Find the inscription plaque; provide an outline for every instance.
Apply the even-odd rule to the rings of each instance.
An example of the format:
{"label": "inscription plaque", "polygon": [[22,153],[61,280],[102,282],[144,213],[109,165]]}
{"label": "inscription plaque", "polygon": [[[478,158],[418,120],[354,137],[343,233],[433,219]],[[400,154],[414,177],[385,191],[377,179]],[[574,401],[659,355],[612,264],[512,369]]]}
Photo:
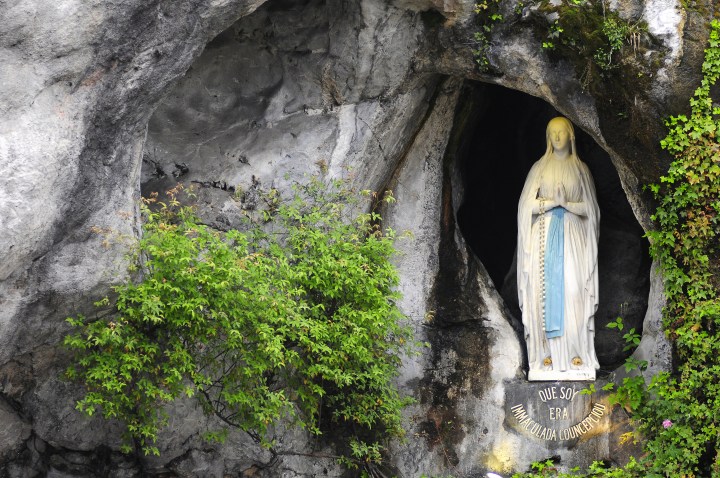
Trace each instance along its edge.
{"label": "inscription plaque", "polygon": [[566,382],[557,383],[531,384],[518,384],[508,387],[506,399],[506,424],[522,434],[533,436],[541,440],[552,442],[564,442],[576,440],[586,435],[607,430],[606,417],[610,410],[607,405],[593,400],[592,396],[580,393],[584,385]]}

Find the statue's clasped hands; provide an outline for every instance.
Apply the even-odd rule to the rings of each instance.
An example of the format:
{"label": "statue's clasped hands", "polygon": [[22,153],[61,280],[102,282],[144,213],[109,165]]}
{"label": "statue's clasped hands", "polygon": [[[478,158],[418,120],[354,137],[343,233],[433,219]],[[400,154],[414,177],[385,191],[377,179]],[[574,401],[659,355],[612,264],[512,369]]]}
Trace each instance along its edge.
{"label": "statue's clasped hands", "polygon": [[554,201],[556,205],[567,209],[567,203],[565,189],[562,183],[558,182],[556,185],[554,197]]}

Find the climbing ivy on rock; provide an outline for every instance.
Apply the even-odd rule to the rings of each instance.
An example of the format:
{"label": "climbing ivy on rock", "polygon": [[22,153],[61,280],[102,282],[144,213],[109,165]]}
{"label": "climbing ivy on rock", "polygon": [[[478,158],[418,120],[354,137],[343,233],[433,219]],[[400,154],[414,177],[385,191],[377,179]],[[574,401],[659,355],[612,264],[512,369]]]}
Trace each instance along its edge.
{"label": "climbing ivy on rock", "polygon": [[650,439],[647,448],[656,463],[651,470],[673,476],[720,476],[720,338],[720,262],[718,258],[720,231],[720,143],[717,135],[720,130],[720,109],[710,94],[720,75],[720,21],[712,22],[710,38],[703,65],[703,79],[690,102],[691,112],[689,116],[672,117],[667,123],[671,130],[661,145],[676,158],[661,183],[651,187],[660,203],[653,217],[658,229],[650,232],[651,250],[662,266],[667,302],[664,312],[665,330],[674,343],[678,359],[678,369],[676,374],[662,374],[653,380],[649,388],[654,398],[643,411],[644,431]]}
{"label": "climbing ivy on rock", "polygon": [[[386,438],[402,436],[401,409],[410,402],[393,385],[402,355],[410,350],[411,332],[396,304],[398,275],[393,263],[395,231],[381,228],[381,217],[373,212],[351,216],[348,211],[356,195],[340,182],[327,184],[314,180],[296,187],[294,196],[284,201],[274,189],[264,196],[267,206],[250,223],[247,231],[218,232],[201,223],[192,208],[180,205],[177,189],[170,191],[168,201],[146,200],[142,208],[145,219],[135,267],[141,279],[116,286],[111,319],[70,318],[74,330],[64,342],[76,355],[66,375],[84,384],[88,391],[76,407],[90,415],[97,412],[127,425],[124,450],[158,454],[157,434],[166,421],[162,406],[182,396],[197,397],[206,413],[216,416],[226,425],[246,431],[259,442],[274,451],[270,430],[282,419],[320,435],[330,427],[344,431],[345,444],[339,444],[348,465],[375,466],[381,458],[382,444]],[[389,193],[379,200],[393,201]],[[221,429],[213,437],[222,437]]]}

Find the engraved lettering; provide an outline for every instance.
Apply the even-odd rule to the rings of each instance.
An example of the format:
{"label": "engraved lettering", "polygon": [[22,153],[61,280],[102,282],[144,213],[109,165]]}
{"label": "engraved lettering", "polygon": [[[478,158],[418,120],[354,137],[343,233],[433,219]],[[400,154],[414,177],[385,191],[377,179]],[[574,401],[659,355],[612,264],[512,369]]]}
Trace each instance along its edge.
{"label": "engraved lettering", "polygon": [[549,418],[552,420],[564,420],[569,419],[569,415],[566,407],[561,408],[553,407],[549,407]]}
{"label": "engraved lettering", "polygon": [[521,421],[521,425],[523,425],[526,430],[530,428],[530,426],[535,422],[528,416],[522,423]]}
{"label": "engraved lettering", "polygon": [[587,419],[583,419],[580,424],[585,431],[585,433],[589,431],[590,431],[591,427],[588,426],[588,421]]}
{"label": "engraved lettering", "polygon": [[[591,431],[605,414],[607,406],[596,402],[588,414],[578,423],[569,427],[561,429],[549,428],[533,420],[522,404],[517,404],[510,409],[518,424],[518,428],[525,430],[532,435],[547,441],[567,440],[575,439]],[[566,387],[549,387],[538,392],[540,399],[544,402],[558,398],[570,401],[579,393],[574,388]],[[569,413],[567,407],[548,407],[550,420],[569,420]]]}
{"label": "engraved lettering", "polygon": [[574,397],[575,396],[574,392],[574,388],[566,387],[561,387],[560,394],[560,398],[566,400],[571,401]]}
{"label": "engraved lettering", "polygon": [[557,399],[557,387],[551,387],[538,391],[538,394],[541,400],[541,401],[546,402],[553,399]]}

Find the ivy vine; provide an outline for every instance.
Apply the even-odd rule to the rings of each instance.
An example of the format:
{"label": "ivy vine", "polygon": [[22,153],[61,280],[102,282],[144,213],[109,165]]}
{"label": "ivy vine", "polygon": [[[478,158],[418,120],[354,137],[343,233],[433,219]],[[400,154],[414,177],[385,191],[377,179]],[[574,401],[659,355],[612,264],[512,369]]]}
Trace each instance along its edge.
{"label": "ivy vine", "polygon": [[653,218],[658,228],[648,233],[652,254],[661,263],[667,300],[664,312],[664,327],[676,350],[678,359],[677,371],[656,376],[648,387],[653,399],[641,410],[642,430],[649,439],[646,447],[653,461],[649,469],[658,476],[720,476],[720,337],[720,263],[718,259],[720,231],[720,145],[717,134],[720,129],[720,109],[711,97],[711,89],[720,77],[720,23],[716,19],[711,25],[709,43],[702,68],[703,80],[690,101],[691,111],[689,116],[672,117],[668,122],[670,131],[661,145],[675,157],[667,175],[650,187],[660,203]]}

